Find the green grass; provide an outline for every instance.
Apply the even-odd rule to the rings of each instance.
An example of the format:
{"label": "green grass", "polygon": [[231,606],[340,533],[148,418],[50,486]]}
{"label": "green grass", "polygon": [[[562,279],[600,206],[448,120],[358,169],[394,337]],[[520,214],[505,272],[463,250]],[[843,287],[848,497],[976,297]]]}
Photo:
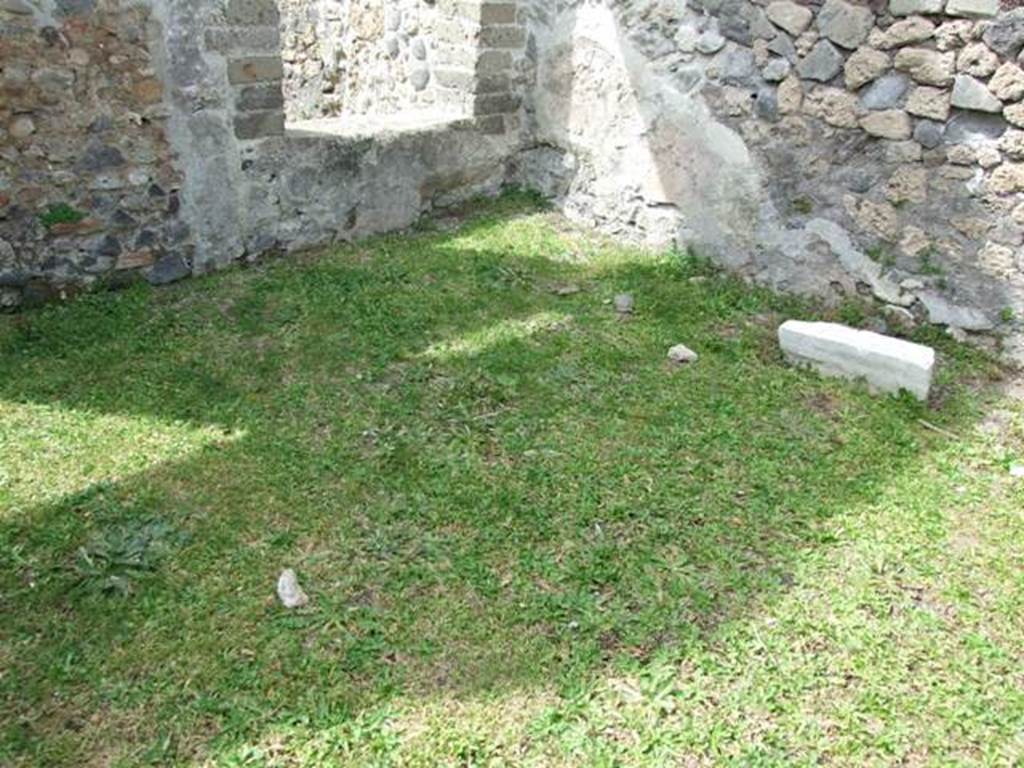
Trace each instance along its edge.
{"label": "green grass", "polygon": [[39,215],[40,222],[48,229],[52,228],[60,224],[75,224],[83,220],[87,215],[65,203],[60,203],[50,207],[43,213]]}
{"label": "green grass", "polygon": [[[934,333],[920,338],[940,346],[941,376],[932,408],[783,366],[773,338],[778,321],[817,315],[812,307],[754,290],[679,255],[652,255],[581,235],[519,196],[482,206],[455,231],[437,227],[197,280],[159,291],[138,287],[2,320],[0,341],[0,764],[6,766],[323,766],[1010,765],[1024,760],[1024,486],[1007,471],[1023,455],[1024,407],[993,389],[994,366]],[[276,576],[294,567],[312,601],[290,613],[273,598]],[[695,365],[673,369],[664,354],[684,342],[702,356]],[[608,301],[624,290],[636,296],[636,315],[619,320]]]}

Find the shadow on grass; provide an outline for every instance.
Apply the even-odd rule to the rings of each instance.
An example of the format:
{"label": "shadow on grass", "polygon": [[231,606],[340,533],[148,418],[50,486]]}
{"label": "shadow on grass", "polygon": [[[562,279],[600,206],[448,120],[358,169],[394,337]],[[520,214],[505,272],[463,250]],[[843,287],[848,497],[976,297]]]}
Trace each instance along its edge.
{"label": "shadow on grass", "polygon": [[[714,642],[718,627],[754,614],[788,588],[793,560],[834,541],[831,520],[853,513],[924,456],[918,405],[896,398],[870,399],[859,388],[823,381],[780,365],[774,346],[775,322],[800,306],[741,286],[682,259],[642,256],[559,233],[546,215],[520,216],[520,203],[504,201],[457,233],[378,239],[305,264],[300,260],[193,282],[170,290],[97,297],[17,319],[0,339],[0,402],[128,420],[114,437],[67,435],[45,422],[36,426],[64,449],[36,467],[22,455],[19,474],[0,476],[3,607],[0,756],[16,764],[82,764],[234,754],[280,723],[326,728],[409,699],[453,700],[534,690],[570,691],[609,666],[637,664]],[[273,599],[274,580],[283,567],[295,567],[312,598],[309,607],[288,614]],[[145,437],[166,428],[206,437],[145,453]],[[663,362],[666,349],[681,340],[701,352],[698,365],[676,369]],[[619,320],[605,300],[626,289],[638,297],[637,315]],[[954,427],[973,418],[968,398],[953,397],[944,417]],[[0,427],[0,455],[15,455],[21,427]],[[60,500],[37,502],[41,482],[64,488]],[[163,543],[147,537],[155,521],[176,535]],[[954,382],[964,363],[952,359],[945,375]]]}

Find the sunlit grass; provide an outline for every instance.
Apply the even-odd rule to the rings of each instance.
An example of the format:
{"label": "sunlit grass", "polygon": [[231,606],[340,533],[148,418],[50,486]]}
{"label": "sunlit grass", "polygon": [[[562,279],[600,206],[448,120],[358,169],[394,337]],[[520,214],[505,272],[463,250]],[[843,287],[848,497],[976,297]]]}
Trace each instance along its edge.
{"label": "sunlit grass", "polygon": [[475,355],[491,347],[513,341],[527,339],[541,332],[559,329],[561,325],[571,322],[571,316],[550,312],[542,312],[525,319],[505,320],[483,329],[477,330],[458,338],[431,345],[425,352],[425,356],[442,360],[458,356]]}
{"label": "sunlit grass", "polygon": [[170,422],[147,415],[92,413],[59,405],[13,403],[0,400],[0,515],[8,515],[82,491],[94,484],[119,482],[166,462],[180,461],[210,445],[231,443],[245,435],[215,426],[196,427],[188,424]]}
{"label": "sunlit grass", "polygon": [[[784,318],[826,316],[813,306],[752,289],[685,254],[644,252],[583,235],[518,195],[468,210],[460,228],[381,238],[177,285],[101,295],[0,322],[0,764],[15,766],[320,766],[1013,765],[1022,755],[1024,639],[1024,487],[1007,469],[1024,454],[1024,406],[992,389],[1001,373],[984,358],[928,330],[916,337],[939,348],[940,372],[930,408],[905,397],[872,397],[858,384],[827,380],[782,364],[774,334]],[[289,613],[273,597],[283,567],[296,568],[311,604]],[[682,342],[701,354],[695,365],[673,367],[665,352]],[[636,313],[619,318],[609,300],[622,291],[636,296]]]}

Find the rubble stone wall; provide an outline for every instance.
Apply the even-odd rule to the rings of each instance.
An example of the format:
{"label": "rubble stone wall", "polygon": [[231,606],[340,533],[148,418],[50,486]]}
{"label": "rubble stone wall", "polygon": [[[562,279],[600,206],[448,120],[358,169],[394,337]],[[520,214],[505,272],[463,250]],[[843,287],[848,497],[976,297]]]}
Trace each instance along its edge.
{"label": "rubble stone wall", "polygon": [[455,4],[437,4],[423,0],[281,0],[282,45],[286,115],[289,122],[342,115],[387,115],[398,112],[423,111],[466,113],[467,106],[446,70],[470,45],[464,30],[467,22]]}
{"label": "rubble stone wall", "polygon": [[183,176],[174,164],[168,138],[164,86],[153,65],[148,37],[153,15],[146,5],[125,0],[64,0],[56,3],[7,0],[0,4],[0,308],[13,307],[25,297],[39,302],[102,279],[116,281],[144,272],[157,282],[177,271],[193,255],[189,224],[180,213]]}
{"label": "rubble stone wall", "polygon": [[[166,282],[262,255],[406,226],[430,208],[513,182],[549,192],[571,216],[619,237],[695,249],[732,269],[777,289],[827,297],[874,296],[898,323],[933,322],[968,331],[1021,331],[1024,299],[1024,10],[1000,10],[997,0],[687,0],[309,0],[9,0],[0,3],[0,300],[4,306],[97,283]],[[421,124],[397,119],[410,111],[434,116]],[[346,117],[380,116],[353,126]]]}
{"label": "rubble stone wall", "polygon": [[571,215],[611,233],[659,244],[687,245],[774,288],[834,298],[873,293],[897,320],[925,319],[971,331],[1018,327],[1024,311],[1024,76],[1020,60],[1024,39],[1024,11],[1001,12],[997,0],[885,0],[869,4],[832,0],[820,4],[775,0],[640,0],[538,3],[527,6],[533,56],[527,103],[527,146],[517,162],[517,176],[557,196]]}
{"label": "rubble stone wall", "polygon": [[[7,309],[103,284],[120,285],[139,278],[162,284],[265,255],[408,226],[432,207],[500,189],[517,142],[519,98],[512,90],[513,50],[525,46],[525,33],[515,22],[514,4],[463,0],[408,3],[438,20],[426,61],[434,63],[430,76],[451,107],[445,120],[397,126],[384,119],[353,133],[342,120],[317,130],[286,130],[284,57],[280,9],[275,0],[60,0],[4,0],[0,5],[0,306]],[[385,33],[412,29],[412,13],[395,18],[385,6],[361,0],[360,24],[369,25],[376,7]]]}

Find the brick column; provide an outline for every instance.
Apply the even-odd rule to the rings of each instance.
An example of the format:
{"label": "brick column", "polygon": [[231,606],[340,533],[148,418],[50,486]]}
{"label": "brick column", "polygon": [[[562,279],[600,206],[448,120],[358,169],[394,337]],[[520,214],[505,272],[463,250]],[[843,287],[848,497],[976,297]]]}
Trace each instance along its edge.
{"label": "brick column", "polygon": [[521,97],[513,91],[514,64],[517,56],[524,51],[526,44],[526,28],[521,22],[518,4],[513,0],[494,2],[484,0],[478,4],[480,28],[479,48],[475,66],[475,96],[473,104],[473,113],[482,129],[491,133],[503,133],[514,128],[521,103]]}
{"label": "brick column", "polygon": [[526,42],[525,26],[520,23],[518,3],[513,0],[447,0],[441,7],[450,17],[439,30],[439,40],[442,44],[441,65],[435,73],[443,102],[458,112],[476,117],[480,128],[490,133],[503,133],[511,127],[520,105],[520,98],[512,91],[513,69],[516,58],[524,50]]}
{"label": "brick column", "polygon": [[245,141],[283,135],[285,127],[284,106],[282,84],[284,73],[280,47],[280,14],[276,0],[229,0],[224,15],[224,26],[208,30],[206,34],[207,49],[223,53],[227,60],[227,76],[234,108],[233,126],[236,139]]}

